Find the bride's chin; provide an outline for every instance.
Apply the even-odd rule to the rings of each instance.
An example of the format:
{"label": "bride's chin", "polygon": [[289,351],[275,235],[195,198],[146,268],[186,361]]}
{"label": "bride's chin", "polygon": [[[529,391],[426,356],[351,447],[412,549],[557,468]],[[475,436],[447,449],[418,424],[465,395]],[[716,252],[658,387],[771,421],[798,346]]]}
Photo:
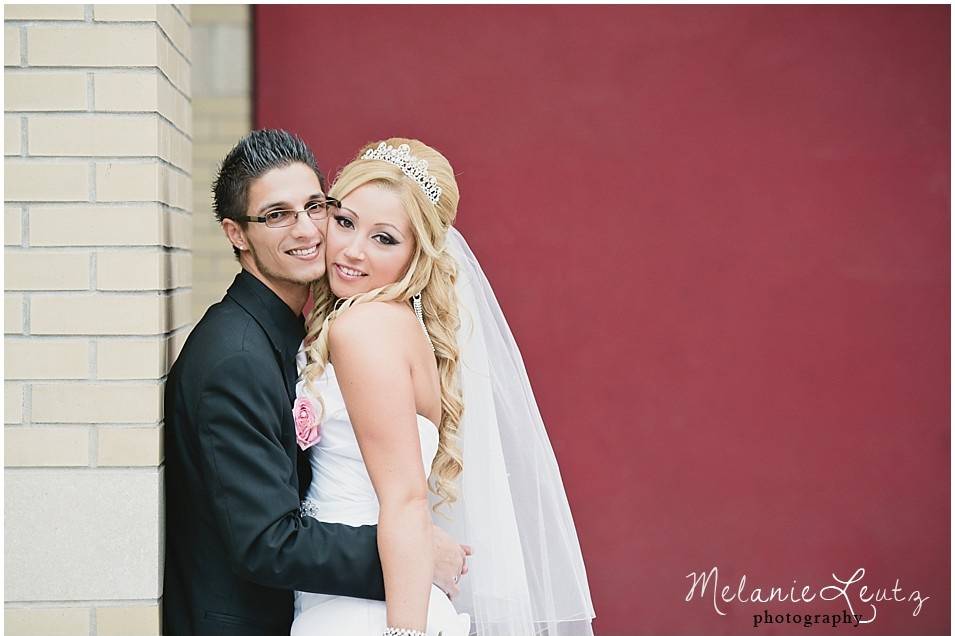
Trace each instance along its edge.
{"label": "bride's chin", "polygon": [[330,281],[330,287],[332,294],[338,298],[348,298],[357,294],[359,294],[366,290],[356,288],[355,286],[348,285],[344,285],[340,282]]}

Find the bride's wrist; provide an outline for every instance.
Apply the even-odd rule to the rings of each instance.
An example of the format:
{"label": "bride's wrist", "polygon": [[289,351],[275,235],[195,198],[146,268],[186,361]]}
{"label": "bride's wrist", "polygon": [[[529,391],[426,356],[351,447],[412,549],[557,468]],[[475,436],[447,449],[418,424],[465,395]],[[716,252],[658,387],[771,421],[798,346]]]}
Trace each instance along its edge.
{"label": "bride's wrist", "polygon": [[427,636],[425,632],[421,631],[403,628],[389,627],[383,632],[382,636]]}

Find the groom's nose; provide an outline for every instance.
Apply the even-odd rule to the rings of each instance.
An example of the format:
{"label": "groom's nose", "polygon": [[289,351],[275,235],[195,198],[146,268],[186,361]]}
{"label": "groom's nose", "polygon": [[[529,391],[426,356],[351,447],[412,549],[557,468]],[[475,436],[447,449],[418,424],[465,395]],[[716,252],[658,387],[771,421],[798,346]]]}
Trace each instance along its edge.
{"label": "groom's nose", "polygon": [[299,213],[292,228],[293,235],[301,238],[314,236],[316,234],[320,234],[319,223],[317,223],[304,213]]}

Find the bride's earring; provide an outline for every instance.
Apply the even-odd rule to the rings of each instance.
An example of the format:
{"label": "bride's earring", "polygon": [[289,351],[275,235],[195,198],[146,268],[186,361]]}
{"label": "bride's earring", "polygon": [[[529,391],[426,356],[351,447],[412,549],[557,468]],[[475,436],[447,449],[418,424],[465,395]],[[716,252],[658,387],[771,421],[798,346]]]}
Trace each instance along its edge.
{"label": "bride's earring", "polygon": [[419,293],[412,296],[412,302],[415,314],[422,328],[427,336],[433,352],[435,352],[435,348],[431,339],[423,318],[423,312],[421,298],[421,294]]}

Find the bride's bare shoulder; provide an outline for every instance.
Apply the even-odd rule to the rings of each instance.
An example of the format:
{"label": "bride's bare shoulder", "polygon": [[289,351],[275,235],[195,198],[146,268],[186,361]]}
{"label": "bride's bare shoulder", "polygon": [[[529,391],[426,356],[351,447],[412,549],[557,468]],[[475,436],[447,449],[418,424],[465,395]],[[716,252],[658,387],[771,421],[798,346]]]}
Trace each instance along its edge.
{"label": "bride's bare shoulder", "polygon": [[350,307],[330,323],[329,340],[330,346],[351,346],[363,344],[374,343],[380,346],[383,342],[393,343],[394,346],[400,345],[418,327],[415,316],[410,306],[404,303],[373,301]]}

